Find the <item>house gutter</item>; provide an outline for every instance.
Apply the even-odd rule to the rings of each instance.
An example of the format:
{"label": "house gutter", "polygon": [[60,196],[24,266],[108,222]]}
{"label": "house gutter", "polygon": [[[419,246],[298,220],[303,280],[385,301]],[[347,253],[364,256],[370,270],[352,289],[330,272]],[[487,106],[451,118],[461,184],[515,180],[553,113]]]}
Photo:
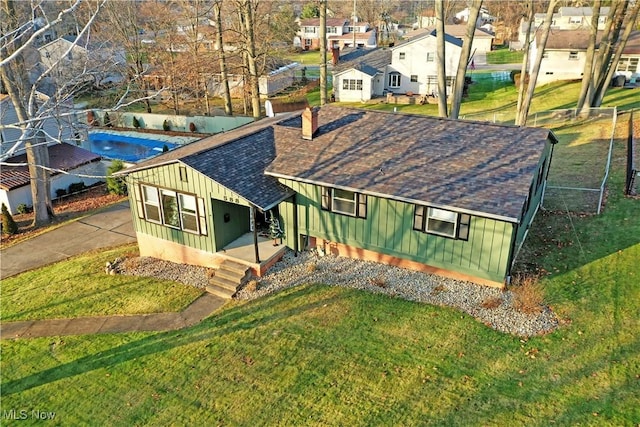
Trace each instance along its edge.
{"label": "house gutter", "polygon": [[427,201],[414,199],[365,190],[322,182],[286,175],[268,171],[265,171],[265,174],[278,178],[315,185],[331,187],[339,189],[373,196],[381,198],[399,201],[411,204],[427,204],[431,207],[454,211],[462,213],[500,221],[518,224],[519,219],[514,217],[510,217],[483,212],[476,211],[448,205],[435,204]]}

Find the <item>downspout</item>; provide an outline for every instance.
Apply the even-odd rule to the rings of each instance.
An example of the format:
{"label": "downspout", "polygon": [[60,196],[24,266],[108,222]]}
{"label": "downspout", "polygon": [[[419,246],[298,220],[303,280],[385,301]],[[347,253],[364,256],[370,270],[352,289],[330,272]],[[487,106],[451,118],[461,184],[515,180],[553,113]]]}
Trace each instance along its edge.
{"label": "downspout", "polygon": [[294,193],[292,197],[293,209],[293,218],[294,240],[294,256],[298,257],[299,247],[299,235],[298,224],[297,193]]}
{"label": "downspout", "polygon": [[251,210],[253,221],[252,227],[253,229],[254,246],[255,252],[255,262],[259,264],[260,262],[259,252],[258,245],[258,231],[255,223],[256,213],[256,207],[253,205],[251,205]]}

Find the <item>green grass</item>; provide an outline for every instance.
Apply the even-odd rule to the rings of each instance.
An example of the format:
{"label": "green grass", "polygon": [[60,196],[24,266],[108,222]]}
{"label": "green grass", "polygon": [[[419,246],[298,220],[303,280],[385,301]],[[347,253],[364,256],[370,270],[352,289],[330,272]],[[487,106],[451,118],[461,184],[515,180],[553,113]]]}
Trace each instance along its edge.
{"label": "green grass", "polygon": [[64,262],[58,263],[2,280],[2,297],[0,301],[1,321],[7,321],[73,317],[99,315],[138,314],[171,311],[181,311],[201,294],[200,290],[173,282],[133,276],[110,276],[105,273],[106,262],[128,254],[137,253],[137,249],[133,244],[124,247],[81,255]]}
{"label": "green grass", "polygon": [[[566,212],[541,212],[536,218],[519,258],[518,271],[538,271],[546,300],[561,320],[561,327],[551,334],[526,340],[497,332],[454,309],[419,304],[360,291],[320,285],[299,286],[252,302],[233,302],[205,322],[185,330],[162,333],[105,335],[2,341],[2,409],[56,411],[56,420],[63,425],[455,425],[555,425],[636,426],[640,418],[640,384],[640,268],[640,200],[622,197],[626,122],[618,122],[606,207],[600,216],[570,214]],[[592,155],[596,148],[576,142],[603,138],[596,126],[556,128],[566,153],[564,160]],[[539,101],[541,108],[566,104],[574,87],[551,86]],[[618,98],[632,104],[625,92],[609,92],[608,99]],[[3,280],[2,311],[5,317],[5,285]]]}
{"label": "green grass", "polygon": [[[316,50],[309,51],[304,51],[297,53],[292,52],[281,55],[286,59],[292,62],[297,62],[303,65],[310,65],[319,66],[321,63],[321,55],[320,51]],[[327,53],[328,60],[330,60],[330,53]]]}
{"label": "green grass", "polygon": [[494,50],[486,53],[487,64],[507,64],[522,63],[524,55],[523,51],[512,51],[507,48],[501,48],[503,49]]}

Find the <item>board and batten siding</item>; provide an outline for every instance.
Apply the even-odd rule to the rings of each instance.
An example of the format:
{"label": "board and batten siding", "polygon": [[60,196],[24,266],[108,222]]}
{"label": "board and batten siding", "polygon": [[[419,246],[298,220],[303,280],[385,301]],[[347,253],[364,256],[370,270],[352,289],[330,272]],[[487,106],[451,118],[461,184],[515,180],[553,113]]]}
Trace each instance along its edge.
{"label": "board and batten siding", "polygon": [[[249,204],[245,199],[192,168],[181,163],[173,163],[166,165],[160,166],[130,173],[127,178],[129,200],[132,207],[134,228],[136,232],[145,234],[197,249],[213,253],[223,249],[216,244],[216,240],[221,244],[227,239],[216,239],[213,219],[215,214],[212,209],[217,205],[213,201],[218,200],[244,206],[248,208]],[[137,206],[140,197],[139,184],[146,184],[193,195],[204,200],[207,235],[199,235],[172,228],[167,226],[147,221],[139,217]],[[180,167],[185,168],[186,180],[181,180]]]}
{"label": "board and batten siding", "polygon": [[[371,196],[367,196],[367,217],[363,219],[321,210],[321,187],[289,180],[280,181],[297,192],[296,199],[299,234],[337,242],[409,260],[498,282],[503,282],[508,271],[514,224],[472,215],[468,241],[458,240],[421,232],[413,229],[414,204]],[[293,205],[289,200],[281,204],[280,212],[287,227],[287,245],[293,248],[294,231],[292,227]]]}

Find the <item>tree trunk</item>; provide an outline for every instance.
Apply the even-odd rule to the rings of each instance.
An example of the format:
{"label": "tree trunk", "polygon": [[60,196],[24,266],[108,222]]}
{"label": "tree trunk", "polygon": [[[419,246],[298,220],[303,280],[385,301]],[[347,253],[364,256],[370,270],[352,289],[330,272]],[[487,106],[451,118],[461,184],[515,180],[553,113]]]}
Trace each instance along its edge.
{"label": "tree trunk", "polygon": [[326,0],[320,0],[320,29],[319,38],[321,55],[320,74],[320,103],[323,107],[327,102],[327,50],[326,27],[326,15],[327,11],[326,4]]}
{"label": "tree trunk", "polygon": [[592,17],[590,25],[590,34],[585,61],[580,92],[576,107],[577,111],[581,111],[585,104],[589,92],[593,90],[593,77],[595,53],[595,49],[598,27],[599,16],[600,14],[601,0],[595,0],[592,9]]}
{"label": "tree trunk", "polygon": [[467,24],[466,33],[464,39],[455,79],[454,84],[454,89],[452,95],[452,102],[449,117],[456,119],[458,118],[460,111],[465,84],[465,76],[470,57],[472,45],[476,28],[475,24],[476,24],[483,1],[484,0],[473,0],[470,9],[469,19]]}
{"label": "tree trunk", "polygon": [[[30,123],[25,103],[30,91],[25,89],[30,87],[22,56],[20,53],[14,62],[16,69],[12,71],[12,63],[0,67],[0,78],[13,104],[22,131],[22,135],[26,137],[25,148],[30,178],[30,185],[34,215],[33,226],[38,226],[50,223],[54,217],[51,201],[49,170],[49,157],[47,144],[43,134],[38,131],[36,123]],[[5,0],[3,4],[4,19],[15,20],[15,13],[14,2],[10,0]],[[14,42],[14,48],[18,49],[22,43],[17,38]],[[7,58],[7,52],[4,47],[0,53],[1,58]],[[19,88],[23,88],[25,93],[22,97]]]}
{"label": "tree trunk", "polygon": [[610,84],[617,67],[619,61],[628,39],[634,27],[633,23],[636,21],[640,7],[640,2],[636,2],[633,8],[629,12],[624,15],[625,17],[621,27],[624,28],[624,32],[617,45],[614,56],[610,63],[608,70],[592,101],[591,107],[600,107],[607,89]]}
{"label": "tree trunk", "polygon": [[599,48],[595,57],[595,63],[593,69],[592,84],[587,93],[587,103],[591,106],[603,80],[611,58],[611,47],[617,39],[619,32],[619,25],[622,21],[622,12],[626,7],[627,1],[615,2],[611,5],[604,31],[603,36],[599,44]]}
{"label": "tree trunk", "polygon": [[259,118],[261,115],[261,108],[260,99],[258,74],[256,62],[256,53],[254,33],[253,29],[254,25],[251,5],[251,0],[245,0],[243,3],[242,11],[244,23],[247,59],[249,72],[249,85],[251,100],[252,114],[254,118]]}
{"label": "tree trunk", "polygon": [[524,55],[522,63],[519,82],[517,103],[516,112],[516,124],[518,124],[518,112],[521,110],[527,86],[528,79],[526,77],[528,73],[529,61],[530,61],[531,41],[532,27],[534,23],[534,16],[535,12],[534,7],[534,2],[530,0],[527,3],[528,10],[527,19],[527,33],[525,37]]}
{"label": "tree trunk", "polygon": [[226,57],[223,43],[221,11],[221,1],[214,4],[214,10],[216,22],[216,41],[218,45],[219,61],[221,79],[221,83],[223,86],[223,101],[225,113],[228,116],[233,115],[231,96],[229,85],[227,72]]}
{"label": "tree trunk", "polygon": [[438,71],[437,75],[438,85],[438,108],[440,117],[448,117],[447,106],[446,79],[446,67],[445,44],[444,17],[444,11],[443,0],[435,0],[436,18],[437,58],[437,63]]}
{"label": "tree trunk", "polygon": [[553,12],[559,0],[551,0],[548,7],[544,23],[543,22],[539,43],[537,43],[537,53],[532,71],[528,81],[527,90],[522,103],[521,108],[517,113],[518,115],[516,125],[525,126],[527,121],[529,109],[532,101],[542,59],[546,44],[548,38],[553,17]]}

